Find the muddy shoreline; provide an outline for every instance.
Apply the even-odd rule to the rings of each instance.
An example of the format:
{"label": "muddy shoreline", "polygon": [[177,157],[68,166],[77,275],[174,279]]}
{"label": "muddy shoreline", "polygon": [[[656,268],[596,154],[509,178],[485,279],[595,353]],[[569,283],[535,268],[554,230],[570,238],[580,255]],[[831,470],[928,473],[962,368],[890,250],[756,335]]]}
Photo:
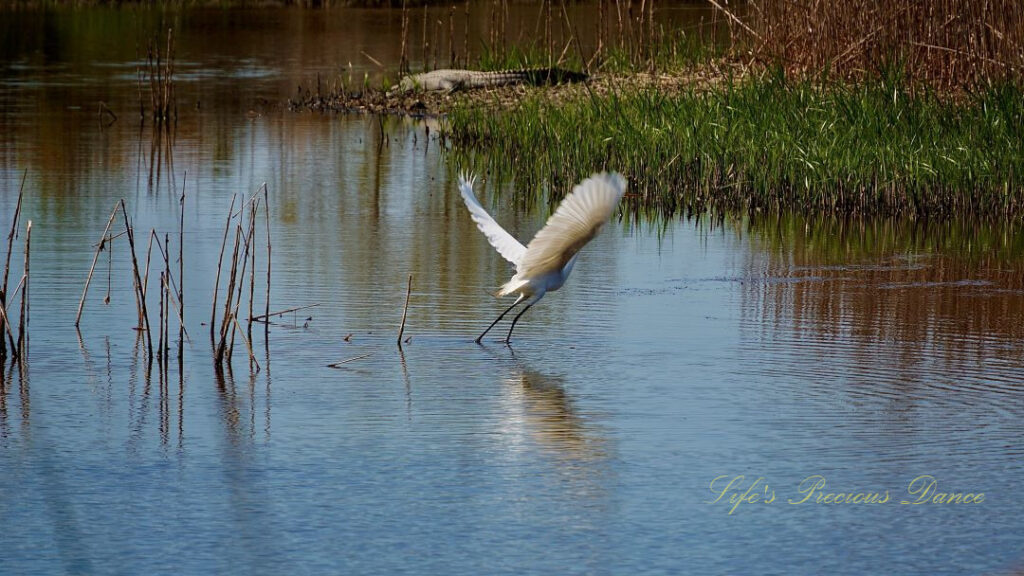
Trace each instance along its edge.
{"label": "muddy shoreline", "polygon": [[584,82],[560,84],[548,86],[534,86],[521,84],[450,92],[424,91],[390,95],[382,88],[368,88],[357,90],[347,89],[339,83],[325,88],[319,81],[311,87],[299,86],[295,95],[287,99],[286,105],[289,110],[346,113],[367,113],[430,117],[443,116],[457,107],[478,107],[502,110],[516,108],[525,98],[540,96],[555,101],[570,100],[586,94],[601,97],[627,90],[640,89],[653,89],[666,94],[706,90],[746,74],[746,69],[735,64],[716,63],[697,70],[673,73],[620,73],[596,74]]}

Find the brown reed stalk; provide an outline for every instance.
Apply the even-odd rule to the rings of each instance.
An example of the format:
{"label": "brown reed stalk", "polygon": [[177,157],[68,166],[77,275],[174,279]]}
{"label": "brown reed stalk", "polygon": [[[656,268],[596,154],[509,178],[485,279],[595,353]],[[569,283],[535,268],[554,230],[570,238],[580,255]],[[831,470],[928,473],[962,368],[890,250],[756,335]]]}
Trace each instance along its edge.
{"label": "brown reed stalk", "polygon": [[406,75],[410,73],[407,49],[408,39],[409,12],[407,4],[407,0],[402,0],[402,18],[401,22],[402,28],[400,60],[399,71],[400,75]]}
{"label": "brown reed stalk", "polygon": [[[5,306],[0,302],[0,322],[5,330],[4,331],[8,336],[13,357],[17,360],[18,356],[17,342],[12,330],[8,314]],[[0,344],[3,343],[3,334],[0,332]],[[5,348],[4,344],[0,348]]]}
{"label": "brown reed stalk", "polygon": [[164,344],[165,324],[165,284],[166,280],[164,271],[160,271],[159,299],[158,318],[158,337],[157,360],[159,365],[163,366],[164,352],[165,348]]}
{"label": "brown reed stalk", "polygon": [[429,45],[427,33],[428,11],[427,3],[424,3],[423,8],[422,33],[422,57],[424,70],[428,70]]}
{"label": "brown reed stalk", "polygon": [[[232,319],[237,319],[239,309],[242,299],[242,294],[245,284],[245,275],[248,265],[250,256],[250,252],[253,248],[252,243],[255,232],[255,215],[260,200],[257,197],[254,203],[250,204],[250,211],[248,229],[244,234],[244,241],[243,250],[241,258],[242,266],[238,284],[237,294],[235,298],[235,305],[232,314]],[[234,343],[234,331],[231,331],[231,340],[227,352],[228,359],[230,359],[233,353]],[[252,316],[252,312],[250,308],[250,317]],[[249,279],[252,280],[252,274]]]}
{"label": "brown reed stalk", "polygon": [[[269,320],[270,313],[271,283],[271,256],[272,252],[271,231],[269,209],[269,202],[268,189],[266,183],[263,184],[264,198],[264,209],[267,239],[267,263],[266,286],[265,314]],[[269,322],[264,324],[265,336],[269,331]]]}
{"label": "brown reed stalk", "polygon": [[83,311],[85,301],[92,277],[100,254],[107,246],[112,239],[108,239],[107,235],[118,210],[118,205],[116,204],[110,215],[107,222],[96,251],[88,274],[78,308],[74,326],[78,329]]}
{"label": "brown reed stalk", "polygon": [[226,241],[230,228],[231,221],[233,217],[233,208],[237,197],[233,195],[227,218],[218,261],[218,265],[216,274],[210,323],[210,330],[211,342],[214,342],[214,327],[216,319],[216,313],[219,288],[219,283],[221,272]]}
{"label": "brown reed stalk", "polygon": [[180,363],[183,359],[183,343],[186,333],[184,322],[184,276],[183,272],[184,268],[183,259],[184,230],[185,185],[187,178],[187,169],[183,175],[182,190],[179,205],[180,210],[179,231],[179,250],[178,257],[179,271],[178,301],[181,306],[178,312],[179,318],[179,334],[178,357]]}
{"label": "brown reed stalk", "polygon": [[138,261],[136,255],[134,237],[134,232],[127,215],[125,204],[122,198],[120,205],[129,242],[132,259],[133,271],[141,317],[140,322],[140,327],[144,325],[147,345],[148,358],[152,361],[152,341],[145,294],[142,284],[138,266]]}
{"label": "brown reed stalk", "polygon": [[543,0],[543,4],[546,10],[545,27],[545,41],[548,59],[547,66],[549,69],[553,67],[553,52],[554,48],[551,24],[551,5],[553,0]]}
{"label": "brown reed stalk", "polygon": [[622,49],[624,42],[623,20],[621,2],[623,0],[615,0],[616,11],[617,19],[617,48]]}
{"label": "brown reed stalk", "polygon": [[[251,341],[246,339],[244,334],[239,334],[246,346],[249,354],[250,367],[255,364],[256,372],[260,372],[260,366],[255,356],[251,345]],[[241,327],[236,318],[234,318],[235,331],[241,332]]]}
{"label": "brown reed stalk", "polygon": [[[173,76],[174,70],[174,47],[173,28],[168,28],[167,35],[167,42],[163,96],[163,113],[165,118],[169,118],[171,114],[172,105],[176,107],[174,92]],[[174,119],[177,116],[175,110]]]}
{"label": "brown reed stalk", "polygon": [[[142,282],[141,292],[143,299],[148,292],[148,279],[151,261],[151,254],[153,243],[153,241],[157,234],[155,229],[151,229],[151,232],[148,238],[146,253],[146,259],[144,269],[145,270]],[[157,238],[158,249],[160,249],[159,244],[159,239]],[[142,323],[140,318],[139,326],[141,327]]]}
{"label": "brown reed stalk", "polygon": [[401,347],[403,334],[406,322],[409,303],[411,294],[411,289],[413,277],[411,273],[408,278],[407,290],[401,323],[397,338],[397,344],[400,349]]}
{"label": "brown reed stalk", "polygon": [[[17,232],[17,228],[20,217],[24,194],[24,187],[27,176],[27,169],[23,174],[22,180],[19,189],[19,194],[14,215],[12,219],[11,230],[8,236],[8,242],[2,284],[0,287],[0,306],[6,306],[8,290],[8,282],[10,266],[10,260],[13,250],[13,243]],[[3,361],[6,353],[6,348],[0,344],[0,361]],[[6,314],[4,319],[0,319],[0,325],[7,326]],[[2,343],[2,338],[0,338],[0,343]],[[14,346],[12,341],[12,351]],[[14,350],[15,355],[18,352]]]}
{"label": "brown reed stalk", "polygon": [[[249,310],[247,325],[247,334],[250,341],[252,338],[252,322],[254,301],[255,279],[255,272],[256,264],[255,260],[256,252],[255,246],[253,246],[251,252],[250,271],[249,294],[249,300],[248,304]],[[250,219],[250,224],[251,236],[255,235],[255,222],[258,206],[258,202],[253,204]]]}
{"label": "brown reed stalk", "polygon": [[464,31],[463,54],[464,55],[463,66],[468,68],[469,64],[469,39],[470,17],[470,1],[466,0],[464,14],[465,21],[464,24]]}
{"label": "brown reed stalk", "polygon": [[438,60],[440,52],[440,46],[442,41],[440,37],[442,33],[442,22],[439,18],[435,21],[435,25],[432,28],[434,38],[433,47],[433,61],[432,65],[433,69],[438,69]]}
{"label": "brown reed stalk", "polygon": [[164,344],[163,353],[165,362],[167,361],[169,349],[169,324],[171,289],[173,282],[171,271],[169,254],[170,250],[169,241],[169,234],[165,233],[164,244],[164,260],[165,266],[164,273],[164,277],[161,288],[165,300],[164,315],[164,333],[162,337]]}
{"label": "brown reed stalk", "polygon": [[29,304],[30,270],[30,250],[31,240],[32,220],[29,220],[26,227],[26,233],[24,251],[24,262],[22,282],[21,301],[21,307],[19,320],[18,343],[18,354],[20,358],[24,359],[26,355],[27,337],[27,329],[29,322],[29,318],[30,308]]}
{"label": "brown reed stalk", "polygon": [[454,31],[454,15],[456,9],[454,3],[450,6],[450,9],[448,15],[448,22],[449,36],[448,34],[450,55],[449,62],[449,67],[454,68],[456,65],[456,57]]}
{"label": "brown reed stalk", "polygon": [[236,231],[231,263],[231,269],[227,286],[224,308],[224,314],[222,319],[218,342],[215,356],[216,364],[221,365],[226,354],[227,339],[227,330],[230,325],[230,318],[232,310],[232,302],[234,291],[234,287],[237,271],[238,253],[241,237],[241,225],[236,225],[235,231]]}

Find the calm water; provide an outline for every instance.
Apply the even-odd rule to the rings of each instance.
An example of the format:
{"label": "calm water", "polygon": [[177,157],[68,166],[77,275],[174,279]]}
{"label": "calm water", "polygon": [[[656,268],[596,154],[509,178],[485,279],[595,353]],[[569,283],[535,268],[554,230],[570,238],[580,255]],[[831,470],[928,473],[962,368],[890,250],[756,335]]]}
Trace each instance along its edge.
{"label": "calm water", "polygon": [[[525,315],[512,348],[472,340],[504,306],[488,295],[512,272],[470,222],[455,189],[456,171],[424,124],[395,120],[286,113],[258,101],[281,101],[297,83],[352,62],[358,76],[372,68],[358,52],[380,53],[401,29],[397,11],[193,12],[169,15],[179,28],[179,121],[173,136],[138,127],[134,41],[161,19],[156,12],[87,11],[0,13],[0,227],[9,227],[21,177],[26,175],[24,217],[32,220],[30,359],[24,371],[8,365],[0,392],[0,573],[510,573],[1006,574],[1024,568],[1023,475],[1024,242],[1019,233],[999,229],[884,222],[853,224],[795,218],[614,222],[585,250],[568,284]],[[207,327],[224,222],[233,194],[252,194],[267,183],[272,251],[271,309],[318,305],[280,318],[252,343],[262,370],[252,375],[238,343],[231,374],[215,374]],[[113,204],[124,198],[141,244],[148,229],[167,234],[176,253],[180,191],[184,179],[185,363],[148,370],[136,337],[128,248],[123,236],[99,259],[79,335],[72,322],[94,249]],[[515,234],[526,240],[548,214],[519,208],[507,183],[491,180],[480,197]],[[939,492],[985,493],[981,504],[901,505],[913,478],[934,476]],[[884,504],[798,504],[801,482],[816,474],[826,479],[822,492],[889,494]],[[414,280],[404,349],[394,346],[408,273]],[[266,250],[257,253],[256,309],[264,308]],[[775,501],[730,505],[760,477],[751,494]],[[119,117],[105,128],[96,114],[102,99]],[[11,267],[21,277],[21,238]],[[261,210],[256,244],[266,244]],[[335,370],[327,364],[366,355]]]}

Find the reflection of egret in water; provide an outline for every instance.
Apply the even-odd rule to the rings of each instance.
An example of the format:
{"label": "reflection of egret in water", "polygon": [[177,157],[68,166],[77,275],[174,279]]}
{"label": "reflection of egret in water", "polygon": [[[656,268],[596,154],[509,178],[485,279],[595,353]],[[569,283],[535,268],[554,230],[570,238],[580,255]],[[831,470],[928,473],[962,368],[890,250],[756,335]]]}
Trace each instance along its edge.
{"label": "reflection of egret in water", "polygon": [[605,440],[588,427],[587,420],[578,413],[564,387],[564,377],[544,374],[517,365],[511,374],[502,380],[504,384],[502,401],[507,409],[504,415],[506,432],[520,430],[544,450],[573,461],[590,462],[607,459]]}

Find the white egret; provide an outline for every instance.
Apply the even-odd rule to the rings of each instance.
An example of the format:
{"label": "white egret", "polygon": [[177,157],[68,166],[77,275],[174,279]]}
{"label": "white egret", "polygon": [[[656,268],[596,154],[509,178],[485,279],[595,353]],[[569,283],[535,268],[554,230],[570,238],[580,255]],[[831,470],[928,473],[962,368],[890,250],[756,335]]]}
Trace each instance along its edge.
{"label": "white egret", "polygon": [[476,198],[473,189],[475,178],[461,174],[459,180],[460,192],[474,222],[499,254],[516,266],[516,274],[498,290],[496,296],[500,297],[516,293],[519,297],[475,340],[479,344],[484,336],[514,307],[526,300],[526,306],[515,316],[505,341],[506,345],[519,318],[548,292],[558,290],[570,274],[577,259],[579,250],[596,235],[612,214],[625,191],[626,183],[620,173],[597,173],[578,184],[564,199],[545,225],[525,247],[505,230],[489,215]]}

